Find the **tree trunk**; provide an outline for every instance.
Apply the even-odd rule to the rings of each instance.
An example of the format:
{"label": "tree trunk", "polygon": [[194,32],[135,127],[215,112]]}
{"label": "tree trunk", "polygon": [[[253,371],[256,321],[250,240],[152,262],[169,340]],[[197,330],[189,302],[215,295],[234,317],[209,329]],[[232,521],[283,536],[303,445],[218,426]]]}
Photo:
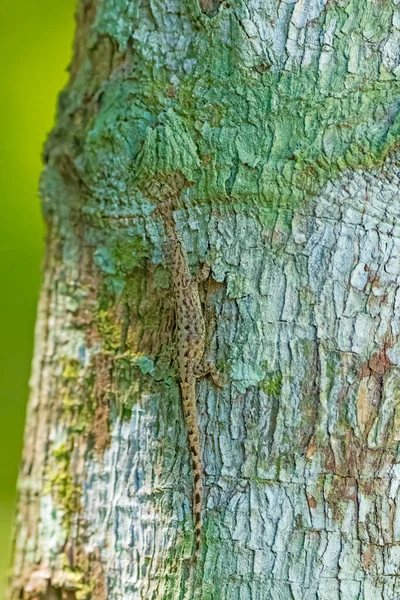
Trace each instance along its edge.
{"label": "tree trunk", "polygon": [[[400,136],[400,5],[397,0],[234,0],[221,3],[215,0],[81,0],[77,11],[77,32],[70,82],[60,98],[57,123],[45,149],[41,196],[49,230],[22,470],[10,598],[86,600],[186,599],[220,600],[397,600],[400,596],[400,373],[400,223],[398,147]],[[211,274],[198,288],[205,320],[205,356],[224,375],[221,389],[207,376],[197,380],[196,391],[203,474],[202,524],[198,561],[194,560],[195,528],[190,448],[182,404],[181,377],[175,358],[185,341],[174,334],[178,300],[168,257],[165,206],[171,211],[176,235],[194,277],[209,262]]]}

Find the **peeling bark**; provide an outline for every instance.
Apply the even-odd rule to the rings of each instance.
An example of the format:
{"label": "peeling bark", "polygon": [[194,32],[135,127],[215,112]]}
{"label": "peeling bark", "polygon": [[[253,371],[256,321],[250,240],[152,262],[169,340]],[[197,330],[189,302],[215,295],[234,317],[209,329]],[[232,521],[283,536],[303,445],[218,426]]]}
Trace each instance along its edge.
{"label": "peeling bark", "polygon": [[[151,599],[397,600],[400,595],[400,408],[400,220],[398,147],[400,132],[400,4],[395,0],[298,1],[236,0],[229,2],[81,0],[77,12],[77,29],[70,81],[60,97],[57,122],[45,148],[41,193],[48,234],[19,497],[10,599]],[[176,226],[195,275],[207,261],[212,275],[200,288],[207,329],[207,355],[225,375],[226,384],[221,391],[204,378],[197,387],[204,474],[203,536],[197,566],[191,560],[194,537],[190,459],[174,356],[174,307],[165,255],[165,231],[156,209],[159,198],[148,191],[167,182],[174,194]]]}

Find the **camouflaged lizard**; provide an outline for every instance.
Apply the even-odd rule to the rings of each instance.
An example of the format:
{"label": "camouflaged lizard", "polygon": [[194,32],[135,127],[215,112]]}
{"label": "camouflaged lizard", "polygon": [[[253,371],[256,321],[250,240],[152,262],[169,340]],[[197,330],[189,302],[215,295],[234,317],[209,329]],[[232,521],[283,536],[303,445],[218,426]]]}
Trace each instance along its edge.
{"label": "camouflaged lizard", "polygon": [[186,252],[177,234],[173,217],[171,212],[163,210],[162,213],[168,240],[167,256],[171,277],[175,306],[177,355],[178,371],[182,396],[183,407],[187,429],[190,448],[194,483],[194,493],[193,510],[195,521],[195,551],[194,560],[197,560],[200,545],[201,529],[202,487],[202,467],[200,437],[197,415],[196,390],[196,379],[210,373],[217,385],[221,385],[215,368],[211,365],[204,367],[203,360],[205,345],[205,325],[198,288],[199,280],[204,280],[210,271],[208,265],[203,269],[200,277],[196,278],[191,276]]}

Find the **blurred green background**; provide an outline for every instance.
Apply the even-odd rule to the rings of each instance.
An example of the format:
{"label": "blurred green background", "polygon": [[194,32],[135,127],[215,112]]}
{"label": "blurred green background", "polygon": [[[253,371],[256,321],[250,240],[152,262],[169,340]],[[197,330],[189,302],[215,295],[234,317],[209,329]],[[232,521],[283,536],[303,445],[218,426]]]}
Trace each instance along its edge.
{"label": "blurred green background", "polygon": [[2,80],[0,88],[0,128],[2,140],[0,147],[0,194],[2,208],[0,222],[0,261],[1,283],[0,306],[0,567],[0,598],[4,597],[3,586],[9,556],[11,529],[15,499],[15,486],[22,446],[22,441],[33,341],[33,333],[39,285],[44,233],[37,194],[38,180],[41,168],[41,149],[47,133],[52,128],[57,95],[67,80],[66,68],[71,58],[74,23],[73,18],[76,0],[0,0],[0,54],[2,66]]}

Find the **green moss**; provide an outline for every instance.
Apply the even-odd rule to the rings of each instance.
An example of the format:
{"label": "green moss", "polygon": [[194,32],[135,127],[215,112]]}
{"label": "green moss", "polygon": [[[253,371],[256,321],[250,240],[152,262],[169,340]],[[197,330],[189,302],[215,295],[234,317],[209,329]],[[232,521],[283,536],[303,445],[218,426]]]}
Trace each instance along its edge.
{"label": "green moss", "polygon": [[153,360],[143,355],[136,354],[126,351],[123,355],[119,356],[115,363],[115,380],[119,390],[116,399],[117,404],[123,408],[123,417],[129,420],[131,416],[132,409],[144,394],[150,394],[155,392],[154,376],[155,374],[155,366]]}
{"label": "green moss", "polygon": [[80,375],[81,366],[78,360],[69,358],[65,358],[63,362],[64,366],[62,376],[64,379],[73,381],[78,379]]}
{"label": "green moss", "polygon": [[[333,54],[338,62],[329,66],[321,73],[317,56],[308,67],[293,71],[271,70],[261,73],[235,64],[235,53],[243,44],[241,29],[228,25],[229,11],[225,10],[202,29],[196,39],[197,71],[181,81],[173,110],[161,97],[155,124],[146,130],[138,163],[149,174],[180,172],[196,184],[187,192],[187,201],[206,202],[211,198],[231,203],[237,200],[245,204],[255,202],[275,206],[294,207],[319,191],[329,179],[335,180],[344,169],[371,168],[380,164],[388,153],[398,146],[400,130],[399,102],[400,80],[394,76],[383,76],[377,60],[361,62],[359,73],[349,73],[347,55],[365,43],[365,30],[378,39],[388,26],[392,15],[392,7],[386,4],[379,16],[371,17],[371,5],[362,0],[354,0],[350,4],[352,14],[357,14],[361,24],[351,39],[340,33],[335,37]],[[333,19],[348,25],[349,11],[333,2],[316,21],[329,22]],[[231,28],[231,46],[227,46],[223,32]]]}
{"label": "green moss", "polygon": [[221,358],[216,361],[215,366],[216,369],[219,374],[225,379],[227,378],[231,370],[231,366],[225,359]]}
{"label": "green moss", "polygon": [[77,567],[64,566],[63,571],[67,579],[69,585],[74,591],[75,596],[75,600],[88,600],[92,599],[92,595],[95,589],[95,581],[90,581],[89,584],[86,580],[86,574],[81,568]]}
{"label": "green moss", "polygon": [[135,360],[135,365],[138,366],[143,375],[147,375],[149,374],[153,376],[154,374],[154,361],[149,358],[143,355],[142,356],[138,355],[137,355],[134,360]]}
{"label": "green moss", "polygon": [[282,373],[277,373],[279,374],[270,375],[265,378],[260,384],[260,388],[264,391],[269,395],[277,397],[280,396],[282,385]]}
{"label": "green moss", "polygon": [[265,361],[264,367],[267,372],[266,376],[259,384],[259,388],[263,390],[267,395],[275,397],[279,397],[281,393],[283,377],[281,371],[268,372],[268,361]]}
{"label": "green moss", "polygon": [[138,161],[139,169],[137,174],[139,178],[149,178],[159,173],[168,174],[182,173],[188,182],[194,181],[198,178],[200,162],[196,146],[184,118],[178,115],[171,107],[164,112],[160,112],[158,116],[158,125],[154,128],[148,128],[141,153]]}
{"label": "green moss", "polygon": [[64,417],[67,423],[69,434],[83,434],[89,431],[92,425],[96,402],[93,393],[89,393],[84,398],[72,397],[68,395],[64,396],[62,403],[64,411]]}
{"label": "green moss", "polygon": [[96,322],[98,330],[103,342],[105,351],[114,353],[120,349],[121,345],[121,323],[115,324],[114,320],[115,318],[112,312],[104,309],[97,310],[96,318]]}
{"label": "green moss", "polygon": [[62,511],[62,524],[69,536],[72,522],[80,507],[81,487],[76,484],[70,467],[74,449],[91,430],[96,406],[96,401],[93,391],[94,377],[92,372],[84,369],[77,360],[64,357],[62,375],[59,381],[58,395],[62,412],[63,427],[67,437],[66,441],[53,448],[50,455],[46,472],[46,480],[45,493],[51,494],[55,505]]}
{"label": "green moss", "polygon": [[43,493],[51,493],[56,504],[62,511],[62,524],[68,533],[70,530],[73,516],[80,510],[80,504],[81,488],[75,484],[70,471],[70,465],[72,449],[66,442],[53,449],[52,456],[55,467],[49,467],[47,473],[47,484]]}
{"label": "green moss", "polygon": [[248,278],[240,276],[239,274],[233,273],[229,273],[227,277],[227,293],[228,297],[232,299],[244,297],[250,293],[251,285]]}
{"label": "green moss", "polygon": [[171,284],[170,279],[169,269],[164,267],[160,267],[155,269],[154,276],[154,285],[156,289],[164,290],[168,290]]}
{"label": "green moss", "polygon": [[76,435],[87,433],[91,428],[96,405],[96,400],[93,392],[94,378],[94,374],[90,371],[84,370],[78,360],[67,358],[63,358],[64,366],[59,394],[62,398],[63,418],[69,434],[71,443],[73,443]]}
{"label": "green moss", "polygon": [[136,267],[143,267],[144,261],[147,258],[149,250],[149,245],[144,236],[144,232],[140,229],[132,229],[128,237],[123,230],[121,231],[107,231],[107,238],[103,241],[105,245],[98,244],[94,254],[94,258],[95,262],[106,275],[114,275],[118,273],[126,275],[131,274]]}
{"label": "green moss", "polygon": [[[138,39],[131,78],[114,76],[102,86],[101,100],[85,130],[74,131],[79,141],[78,169],[91,192],[84,202],[84,216],[92,220],[93,229],[89,236],[99,266],[120,293],[132,268],[147,258],[160,262],[151,252],[160,247],[155,237],[150,239],[147,228],[132,224],[132,218],[146,218],[153,209],[144,191],[149,177],[181,172],[193,185],[183,193],[186,205],[213,203],[213,207],[253,206],[294,208],[316,194],[327,181],[337,179],[343,170],[378,166],[390,152],[398,148],[400,132],[400,78],[383,67],[380,47],[391,26],[394,12],[393,3],[350,0],[346,3],[330,2],[312,22],[316,31],[334,31],[329,48],[329,60],[321,63],[321,53],[315,53],[305,67],[295,67],[284,53],[273,57],[271,64],[260,57],[260,64],[239,20],[249,11],[241,0],[230,8],[226,6],[211,18],[199,15],[201,28],[194,24],[193,7],[180,6],[179,17],[189,43],[186,48],[169,48],[160,8],[153,7],[158,17],[158,36],[151,48]],[[125,48],[138,19],[145,29],[154,25],[122,0],[115,0],[111,9],[104,1],[99,4],[92,35],[107,34],[119,48]],[[78,102],[90,70],[85,66],[76,81],[76,89],[63,101]],[[105,225],[107,216],[129,219],[122,232]],[[70,107],[60,118],[60,132],[72,125],[66,118],[72,111]],[[360,57],[356,70],[351,68],[352,56]],[[173,74],[166,66],[165,50],[168,54]]]}

